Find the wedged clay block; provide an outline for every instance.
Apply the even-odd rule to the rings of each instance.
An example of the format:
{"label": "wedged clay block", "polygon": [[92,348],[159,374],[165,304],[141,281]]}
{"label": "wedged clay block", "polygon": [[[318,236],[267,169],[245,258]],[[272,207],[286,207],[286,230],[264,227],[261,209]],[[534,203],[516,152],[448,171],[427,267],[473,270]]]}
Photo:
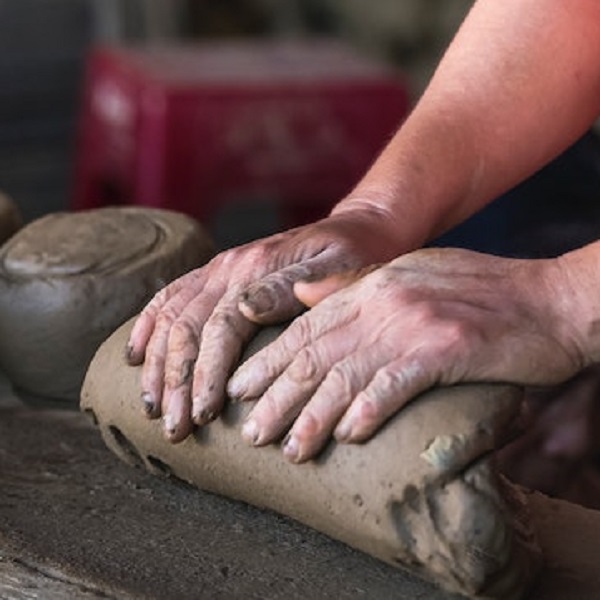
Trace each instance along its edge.
{"label": "wedged clay block", "polygon": [[0,192],[0,245],[8,239],[22,226],[22,217],[15,203],[6,195]]}
{"label": "wedged clay block", "polygon": [[97,348],[117,327],[134,314],[166,283],[208,260],[213,251],[207,235],[194,219],[174,212],[155,209],[122,207],[72,213],[54,213],[29,224],[12,237],[0,250],[0,366],[15,386],[34,394],[77,401],[86,369]]}
{"label": "wedged clay block", "polygon": [[[249,448],[242,440],[238,431],[251,403],[229,404],[223,416],[176,446],[164,441],[159,421],[146,421],[140,406],[140,368],[125,365],[123,353],[132,322],[127,323],[113,334],[101,347],[90,365],[82,392],[82,409],[93,413],[107,445],[124,460],[154,472],[176,476],[203,489],[280,512],[393,565],[413,571],[449,590],[474,598],[498,598],[521,599],[540,567],[541,557],[529,521],[525,497],[497,475],[489,458],[491,450],[509,435],[521,409],[519,390],[505,385],[467,385],[431,391],[408,405],[372,440],[362,445],[337,445],[333,442],[317,460],[303,465],[288,464],[277,447]],[[254,348],[264,346],[278,331],[265,329],[255,340]]]}

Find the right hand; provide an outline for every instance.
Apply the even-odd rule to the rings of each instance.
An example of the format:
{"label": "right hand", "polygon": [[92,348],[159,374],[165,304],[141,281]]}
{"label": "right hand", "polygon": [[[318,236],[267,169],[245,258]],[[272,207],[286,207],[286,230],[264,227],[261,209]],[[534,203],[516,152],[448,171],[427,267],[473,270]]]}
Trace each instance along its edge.
{"label": "right hand", "polygon": [[162,289],[143,310],[132,329],[127,350],[128,361],[133,365],[142,363],[142,397],[145,413],[151,418],[163,417],[165,435],[171,442],[179,442],[188,436],[194,424],[203,425],[216,418],[223,406],[226,382],[238,362],[242,349],[255,332],[258,324],[270,324],[291,319],[302,311],[303,305],[294,297],[293,286],[295,282],[322,278],[331,274],[356,269],[393,258],[398,244],[386,215],[366,209],[344,211],[312,224],[282,233],[221,253],[206,265],[183,276]]}
{"label": "right hand", "polygon": [[357,281],[337,275],[324,280],[295,286],[296,295],[306,304],[316,306],[295,320],[278,338],[243,363],[227,384],[230,397],[239,400],[257,400],[242,429],[242,435],[251,445],[262,446],[284,437],[283,452],[292,462],[303,462],[316,456],[332,437],[342,443],[361,443],[371,438],[391,417],[411,400],[432,387],[471,382],[509,382],[525,385],[553,385],[574,375],[591,361],[588,319],[579,320],[574,313],[582,306],[578,285],[586,270],[570,266],[571,259],[530,260],[503,258],[455,248],[429,249],[408,253],[367,274],[359,273]]}

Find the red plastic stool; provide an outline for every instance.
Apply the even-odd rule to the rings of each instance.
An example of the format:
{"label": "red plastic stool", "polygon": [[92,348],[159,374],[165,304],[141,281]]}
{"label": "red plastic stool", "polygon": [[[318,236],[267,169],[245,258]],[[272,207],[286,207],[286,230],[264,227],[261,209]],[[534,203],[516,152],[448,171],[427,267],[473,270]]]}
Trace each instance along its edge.
{"label": "red plastic stool", "polygon": [[209,224],[217,211],[228,202],[256,198],[274,198],[286,216],[286,226],[298,225],[323,215],[352,188],[408,112],[409,100],[405,83],[387,68],[356,55],[351,49],[336,42],[320,41],[288,42],[256,41],[248,42],[216,42],[179,46],[150,46],[99,48],[90,54],[80,125],[80,135],[72,209],[83,209],[119,204],[135,204],[180,210]]}

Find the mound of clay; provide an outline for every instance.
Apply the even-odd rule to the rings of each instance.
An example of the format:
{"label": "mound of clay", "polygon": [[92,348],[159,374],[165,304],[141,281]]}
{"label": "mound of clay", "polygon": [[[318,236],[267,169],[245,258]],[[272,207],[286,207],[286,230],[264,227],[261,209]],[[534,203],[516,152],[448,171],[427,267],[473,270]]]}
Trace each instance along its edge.
{"label": "mound of clay", "polygon": [[[176,446],[164,441],[160,423],[143,418],[140,403],[140,368],[126,366],[122,355],[132,323],[125,324],[102,345],[91,364],[82,390],[82,409],[94,414],[106,444],[122,459],[156,473],[175,476],[206,490],[282,513],[395,566],[409,569],[448,590],[474,598],[522,599],[540,566],[540,554],[529,523],[525,498],[497,476],[490,459],[491,450],[509,437],[521,411],[520,394],[515,387],[496,385],[468,385],[436,390],[421,396],[398,414],[376,437],[364,445],[336,445],[333,441],[317,461],[302,465],[288,464],[277,447],[249,448],[241,439],[239,430],[250,403],[229,404],[224,416]],[[254,345],[262,348],[275,333],[267,329],[256,340]]]}
{"label": "mound of clay", "polygon": [[33,394],[56,398],[77,400],[85,372],[96,349],[117,327],[134,314],[166,283],[206,261],[212,255],[212,245],[199,225],[191,218],[169,211],[134,207],[128,208],[108,208],[85,212],[51,214],[24,227],[0,249],[0,367],[17,387]]}
{"label": "mound of clay", "polygon": [[0,193],[0,245],[8,239],[22,226],[22,218],[16,205],[9,197],[4,194]]}

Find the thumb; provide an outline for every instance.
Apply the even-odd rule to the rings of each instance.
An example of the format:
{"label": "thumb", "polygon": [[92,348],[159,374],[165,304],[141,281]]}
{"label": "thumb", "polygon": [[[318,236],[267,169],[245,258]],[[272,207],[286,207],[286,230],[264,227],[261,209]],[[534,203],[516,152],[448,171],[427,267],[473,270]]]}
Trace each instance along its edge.
{"label": "thumb", "polygon": [[278,323],[291,319],[301,313],[305,308],[294,293],[294,286],[297,281],[322,280],[331,269],[331,259],[326,252],[319,255],[295,264],[290,265],[263,277],[246,288],[239,299],[238,308],[243,315],[249,320],[262,325]]}
{"label": "thumb", "polygon": [[293,289],[295,297],[303,304],[310,308],[314,306],[330,295],[352,284],[377,268],[380,265],[372,265],[362,268],[333,274],[316,281],[297,281],[294,285]]}

